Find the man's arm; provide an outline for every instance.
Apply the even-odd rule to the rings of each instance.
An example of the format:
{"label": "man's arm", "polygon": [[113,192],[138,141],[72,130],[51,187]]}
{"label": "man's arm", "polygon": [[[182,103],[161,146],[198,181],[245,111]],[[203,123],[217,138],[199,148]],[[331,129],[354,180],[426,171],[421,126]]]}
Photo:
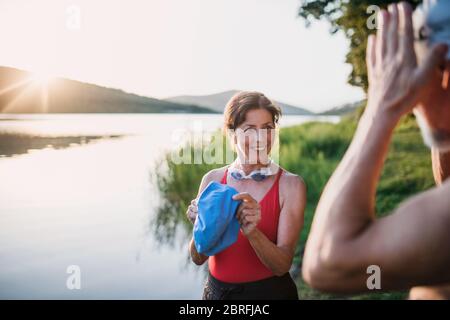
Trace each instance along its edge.
{"label": "man's arm", "polygon": [[432,163],[434,178],[436,182],[437,185],[442,185],[442,184],[450,175],[450,151],[446,152],[441,152],[433,147],[431,154],[432,156]]}
{"label": "man's arm", "polygon": [[[409,295],[409,299],[418,300],[427,300],[450,299],[450,284],[440,284],[436,286],[419,286],[411,288]],[[444,182],[450,175],[450,152],[441,152],[435,148],[432,148],[431,154],[432,158],[432,164],[434,177],[437,185],[441,186]]]}
{"label": "man's arm", "polygon": [[317,209],[306,246],[303,264],[303,276],[308,283],[317,289],[340,292],[354,292],[367,290],[367,266],[376,265],[381,268],[382,289],[398,289],[420,284],[434,284],[450,281],[450,257],[448,246],[450,239],[450,182],[446,182],[443,186],[424,193],[405,202],[392,215],[377,220],[375,213],[375,197],[377,184],[393,131],[401,116],[410,111],[417,103],[429,76],[445,56],[445,48],[436,46],[421,69],[416,66],[413,45],[413,37],[410,7],[402,2],[399,14],[397,5],[390,5],[389,13],[382,11],[379,20],[381,24],[376,38],[372,36],[369,40],[367,61],[370,81],[368,105],[349,148],[324,190]]}

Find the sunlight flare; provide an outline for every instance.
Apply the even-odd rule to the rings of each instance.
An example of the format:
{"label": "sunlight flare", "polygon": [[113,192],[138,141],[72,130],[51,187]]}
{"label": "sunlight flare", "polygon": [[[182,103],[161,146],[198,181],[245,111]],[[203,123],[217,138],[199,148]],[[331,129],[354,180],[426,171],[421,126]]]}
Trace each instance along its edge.
{"label": "sunlight flare", "polygon": [[44,86],[47,86],[49,83],[54,77],[49,73],[44,71],[39,71],[41,72],[35,72],[31,75],[30,80],[33,84]]}

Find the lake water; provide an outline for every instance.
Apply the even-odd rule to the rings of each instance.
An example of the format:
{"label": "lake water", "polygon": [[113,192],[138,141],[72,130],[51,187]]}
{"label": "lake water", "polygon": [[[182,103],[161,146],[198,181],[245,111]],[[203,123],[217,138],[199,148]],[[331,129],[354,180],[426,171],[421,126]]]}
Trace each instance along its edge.
{"label": "lake water", "polygon": [[[0,155],[0,299],[200,299],[205,272],[187,260],[187,243],[181,237],[171,245],[157,241],[151,231],[151,223],[160,200],[158,189],[150,178],[156,163],[164,153],[178,145],[171,140],[174,136],[200,128],[211,131],[221,127],[222,115],[184,114],[88,114],[26,115],[0,114],[0,135],[4,133],[51,137],[55,143],[59,137],[81,137],[81,142],[85,141],[85,136],[101,137],[86,143],[71,143],[57,149],[46,145],[39,147],[22,143],[20,150]],[[281,121],[281,127],[313,120],[338,122],[338,117],[285,116]],[[81,288],[70,290],[67,286],[70,265],[78,268]]]}

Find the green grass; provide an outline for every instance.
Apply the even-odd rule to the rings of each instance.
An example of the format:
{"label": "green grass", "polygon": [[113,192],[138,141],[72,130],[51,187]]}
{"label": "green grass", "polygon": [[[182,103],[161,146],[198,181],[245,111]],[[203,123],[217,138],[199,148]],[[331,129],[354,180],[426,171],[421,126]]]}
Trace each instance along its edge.
{"label": "green grass", "polygon": [[[357,125],[358,113],[345,118],[336,124],[313,122],[286,128],[280,129],[280,164],[286,169],[303,177],[306,183],[308,200],[305,215],[305,224],[301,234],[294,263],[301,265],[302,252],[310,227],[315,209],[321,193],[327,181],[335,169],[350,143]],[[429,151],[423,144],[419,129],[412,117],[405,117],[396,129],[378,188],[376,207],[379,216],[385,215],[392,211],[399,203],[408,197],[429,188],[434,185],[431,169],[431,161]],[[156,179],[164,199],[156,226],[160,233],[166,237],[180,224],[188,237],[191,231],[191,225],[185,220],[184,213],[190,200],[196,196],[202,176],[211,169],[223,165],[191,164],[174,164],[167,156],[161,163],[161,168],[156,175]],[[408,292],[397,292],[375,293],[347,296],[326,294],[313,290],[300,279],[297,280],[301,299],[404,299]]]}

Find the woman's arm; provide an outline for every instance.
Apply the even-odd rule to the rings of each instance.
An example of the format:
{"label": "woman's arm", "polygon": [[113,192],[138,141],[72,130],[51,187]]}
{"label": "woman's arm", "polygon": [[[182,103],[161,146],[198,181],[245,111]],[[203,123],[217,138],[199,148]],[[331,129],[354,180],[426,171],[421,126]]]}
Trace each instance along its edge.
{"label": "woman's arm", "polygon": [[[286,183],[281,190],[281,183],[280,190],[284,193],[286,199],[282,205],[279,221],[277,243],[275,244],[271,241],[256,227],[249,231],[246,235],[250,243],[261,262],[277,276],[281,276],[288,272],[291,266],[297,242],[303,225],[304,217],[304,210],[306,202],[306,188],[303,182],[298,176],[291,175],[286,177]],[[240,217],[245,220],[245,213]]]}
{"label": "woman's arm", "polygon": [[[198,193],[197,198],[211,181],[214,181],[220,179],[220,174],[221,174],[220,170],[216,169],[214,169],[205,174],[201,182]],[[209,257],[200,253],[196,250],[195,243],[193,237],[192,238],[189,244],[189,253],[191,258],[194,263],[198,265],[202,265]],[[192,221],[191,219],[193,218],[188,215],[188,218]],[[195,222],[195,219],[192,220]]]}
{"label": "woman's arm", "polygon": [[194,239],[192,238],[189,245],[189,251],[192,261],[197,265],[202,265],[209,257],[200,253],[197,251],[195,246]]}

